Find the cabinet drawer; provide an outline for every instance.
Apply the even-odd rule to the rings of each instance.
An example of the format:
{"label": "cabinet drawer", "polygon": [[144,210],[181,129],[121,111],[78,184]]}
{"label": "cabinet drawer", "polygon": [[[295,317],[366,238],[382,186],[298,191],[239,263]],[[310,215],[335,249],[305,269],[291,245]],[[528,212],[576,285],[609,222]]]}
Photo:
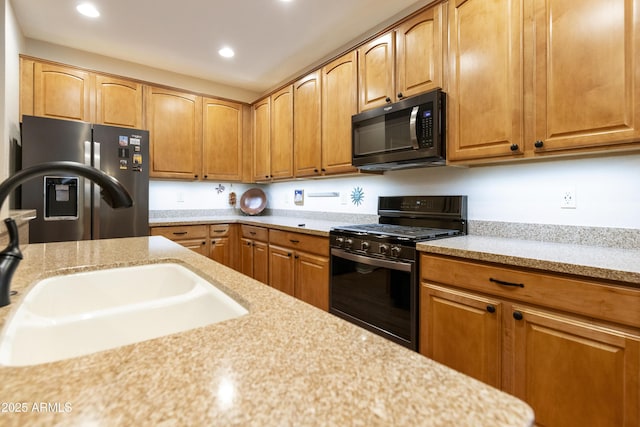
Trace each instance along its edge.
{"label": "cabinet drawer", "polygon": [[181,226],[151,227],[151,235],[158,235],[166,237],[172,240],[194,239],[205,238],[208,236],[208,227],[205,225],[189,225],[185,226]]}
{"label": "cabinet drawer", "polygon": [[640,289],[614,284],[604,284],[596,281],[573,277],[541,273],[510,267],[505,267],[453,258],[422,254],[421,259],[421,277],[423,281],[445,284],[538,305],[632,326],[640,328]]}
{"label": "cabinet drawer", "polygon": [[268,229],[260,227],[250,226],[246,225],[242,225],[242,237],[250,239],[257,240],[265,242],[268,242]]}
{"label": "cabinet drawer", "polygon": [[329,245],[328,238],[292,232],[288,232],[277,230],[270,230],[270,243],[320,255],[329,256]]}
{"label": "cabinet drawer", "polygon": [[229,224],[212,224],[209,228],[209,233],[210,237],[225,237],[229,236],[229,231],[230,227]]}

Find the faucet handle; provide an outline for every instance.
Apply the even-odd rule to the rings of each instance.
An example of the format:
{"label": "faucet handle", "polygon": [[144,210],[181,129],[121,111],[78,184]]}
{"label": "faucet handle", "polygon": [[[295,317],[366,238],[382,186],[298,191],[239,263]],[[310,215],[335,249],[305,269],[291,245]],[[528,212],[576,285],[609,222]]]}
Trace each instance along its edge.
{"label": "faucet handle", "polygon": [[10,304],[10,286],[12,277],[20,262],[23,256],[19,248],[19,242],[18,229],[15,222],[12,218],[8,218],[4,221],[9,234],[9,243],[7,247],[0,252],[0,307]]}

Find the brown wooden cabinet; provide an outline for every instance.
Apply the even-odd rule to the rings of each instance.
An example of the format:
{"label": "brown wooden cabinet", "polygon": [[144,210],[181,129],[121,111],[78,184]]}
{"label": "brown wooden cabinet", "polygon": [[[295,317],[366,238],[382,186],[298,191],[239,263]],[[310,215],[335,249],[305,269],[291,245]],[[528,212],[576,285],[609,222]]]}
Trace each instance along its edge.
{"label": "brown wooden cabinet", "polygon": [[269,242],[269,285],[275,288],[328,312],[329,296],[329,248],[328,239],[323,237],[277,230],[270,230]]}
{"label": "brown wooden cabinet", "polygon": [[335,174],[357,172],[356,168],[352,166],[351,116],[358,112],[357,67],[357,51],[352,51],[324,66],[322,70],[322,166],[325,174]]}
{"label": "brown wooden cabinet", "polygon": [[104,75],[96,74],[95,79],[96,98],[95,103],[95,122],[100,124],[139,129],[143,128],[142,106],[143,100],[143,85],[137,82],[119,78]]}
{"label": "brown wooden cabinet", "polygon": [[259,182],[269,180],[271,176],[271,162],[270,158],[271,142],[271,106],[270,97],[267,97],[253,104],[254,131],[253,144],[253,170],[254,180]]}
{"label": "brown wooden cabinet", "polygon": [[151,164],[150,177],[186,179],[199,179],[202,174],[202,98],[196,95],[155,87],[146,87],[146,121],[150,136],[150,156]]}
{"label": "brown wooden cabinet", "polygon": [[640,54],[640,45],[634,42],[640,36],[640,19],[634,11],[638,6],[637,0],[623,0],[616,2],[597,0],[578,2],[567,0],[554,1],[542,0],[495,1],[468,0],[449,3],[450,46],[448,108],[448,159],[453,162],[481,162],[550,155],[636,148],[640,135],[640,103],[633,100],[640,87],[640,76],[631,65]]}
{"label": "brown wooden cabinet", "polygon": [[202,159],[203,179],[208,180],[241,181],[243,176],[243,108],[242,104],[210,98],[203,98],[203,155]]}
{"label": "brown wooden cabinet", "polygon": [[324,171],[322,167],[322,141],[321,76],[321,70],[317,70],[299,80],[293,85],[294,99],[294,108],[293,112],[294,124],[294,173],[295,177],[316,176],[321,175]]}
{"label": "brown wooden cabinet", "polygon": [[233,248],[232,230],[230,224],[215,224],[209,226],[209,258],[227,266],[231,266],[232,262]]}
{"label": "brown wooden cabinet", "polygon": [[21,114],[69,120],[76,120],[108,125],[143,129],[142,111],[143,93],[142,84],[133,80],[95,73],[74,67],[61,65],[27,58],[21,58]]}
{"label": "brown wooden cabinet", "polygon": [[150,236],[163,236],[192,250],[205,256],[209,256],[209,238],[208,227],[205,225],[188,225],[184,226],[158,226],[150,228]]}
{"label": "brown wooden cabinet", "polygon": [[358,49],[359,63],[359,103],[360,111],[382,106],[389,103],[443,86],[443,41],[445,34],[442,17],[443,4],[438,4],[403,22],[394,29],[365,44]]}
{"label": "brown wooden cabinet", "polygon": [[240,254],[241,260],[239,269],[242,273],[255,279],[263,283],[267,284],[269,279],[269,267],[268,246],[269,232],[267,228],[245,225],[241,225]]}
{"label": "brown wooden cabinet", "polygon": [[635,426],[640,422],[638,408],[640,404],[640,312],[640,289],[620,283],[599,281],[433,255],[422,254],[421,259],[421,296],[420,349],[423,354],[513,394],[532,405],[538,425],[563,426],[606,425]]}
{"label": "brown wooden cabinet", "polygon": [[293,178],[293,86],[290,85],[282,89],[271,95],[271,121],[270,174],[270,178],[275,179]]}

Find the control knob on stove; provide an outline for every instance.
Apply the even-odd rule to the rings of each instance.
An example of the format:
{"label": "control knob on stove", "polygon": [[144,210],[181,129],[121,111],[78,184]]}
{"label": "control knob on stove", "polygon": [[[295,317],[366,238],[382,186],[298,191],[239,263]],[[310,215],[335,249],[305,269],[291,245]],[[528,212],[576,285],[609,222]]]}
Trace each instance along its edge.
{"label": "control knob on stove", "polygon": [[380,244],[379,249],[379,253],[383,255],[387,255],[389,250],[389,249],[388,245],[384,244]]}
{"label": "control knob on stove", "polygon": [[400,246],[392,246],[391,249],[391,255],[395,257],[398,257],[400,254],[401,250]]}
{"label": "control knob on stove", "polygon": [[335,241],[337,246],[340,247],[342,247],[344,243],[344,237],[336,237]]}
{"label": "control knob on stove", "polygon": [[364,240],[361,244],[361,248],[363,251],[367,251],[368,250],[370,245],[369,242],[365,241]]}
{"label": "control knob on stove", "polygon": [[344,242],[344,248],[347,249],[351,249],[353,242],[354,241],[350,238],[347,238]]}

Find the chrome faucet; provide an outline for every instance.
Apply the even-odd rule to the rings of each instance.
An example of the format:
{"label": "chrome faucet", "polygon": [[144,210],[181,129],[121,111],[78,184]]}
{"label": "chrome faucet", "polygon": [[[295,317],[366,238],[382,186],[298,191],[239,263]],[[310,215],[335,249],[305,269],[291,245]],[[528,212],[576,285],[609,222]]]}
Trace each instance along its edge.
{"label": "chrome faucet", "polygon": [[[93,167],[79,163],[66,161],[54,161],[40,164],[20,170],[0,184],[0,207],[12,191],[24,182],[40,175],[54,173],[73,173],[84,177],[94,182],[102,188],[101,195],[107,204],[113,208],[124,208],[133,206],[133,200],[122,184],[113,177]],[[5,222],[9,235],[9,245],[0,252],[0,307],[10,304],[10,282],[19,263],[23,257],[19,247],[19,238],[17,226],[12,218],[6,218]]]}

